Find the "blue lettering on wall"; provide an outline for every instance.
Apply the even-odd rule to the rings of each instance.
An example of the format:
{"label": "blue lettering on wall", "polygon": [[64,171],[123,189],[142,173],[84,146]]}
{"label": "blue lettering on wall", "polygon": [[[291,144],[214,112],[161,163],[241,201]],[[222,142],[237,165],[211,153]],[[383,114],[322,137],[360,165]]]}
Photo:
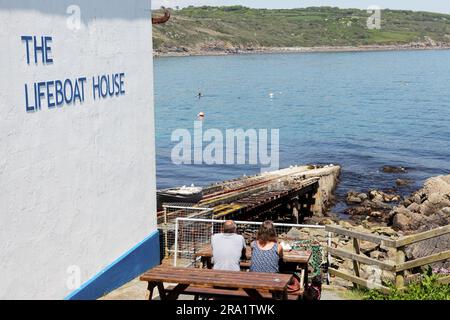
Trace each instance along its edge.
{"label": "blue lettering on wall", "polygon": [[92,84],[93,94],[94,100],[98,98],[103,98],[125,95],[124,73],[114,73],[116,74],[96,76],[92,77]]}
{"label": "blue lettering on wall", "polygon": [[92,78],[93,88],[93,93],[94,101],[96,98],[96,92],[100,98],[100,77],[94,77]]}
{"label": "blue lettering on wall", "polygon": [[53,63],[53,57],[51,56],[52,52],[51,44],[53,40],[51,36],[43,36],[39,37],[33,36],[21,36],[21,40],[25,43],[25,48],[27,64],[30,64],[30,56],[33,55],[34,61],[36,65],[39,61],[44,64],[48,64]]}
{"label": "blue lettering on wall", "polygon": [[124,73],[120,73],[120,94],[123,95],[125,94],[124,79],[125,75]]}
{"label": "blue lettering on wall", "polygon": [[[65,105],[75,105],[84,103],[86,98],[85,93],[85,88],[87,81],[87,77],[81,77],[76,79],[54,80],[34,83],[31,89],[28,84],[24,84],[25,96],[25,106],[27,112],[34,112],[40,110],[45,106],[49,109],[59,108]],[[117,74],[97,76],[92,77],[93,96],[94,100],[125,95],[124,73],[117,73]]]}
{"label": "blue lettering on wall", "polygon": [[55,85],[53,81],[49,81],[48,83],[47,81],[47,104],[49,109],[55,107],[54,96],[55,96],[54,91],[49,88]]}
{"label": "blue lettering on wall", "polygon": [[[86,76],[72,80],[73,79],[65,79],[64,81],[58,80],[35,83],[33,87],[34,93],[31,94],[28,84],[25,84],[25,104],[27,113],[41,110],[43,105],[46,105],[48,109],[52,109],[56,107],[62,107],[64,104],[69,105],[82,104],[85,100],[85,90]],[[34,97],[34,101],[30,100],[33,95]]]}
{"label": "blue lettering on wall", "polygon": [[37,83],[37,90],[38,100],[36,106],[37,104],[39,111],[41,108],[42,104],[42,100],[45,96],[45,92],[42,91],[42,87],[45,87],[46,85],[46,83],[44,82],[41,82]]}
{"label": "blue lettering on wall", "polygon": [[35,111],[35,107],[34,105],[30,105],[28,95],[28,87],[26,83],[25,85],[25,98],[26,110],[27,112],[31,112]]}
{"label": "blue lettering on wall", "polygon": [[30,51],[29,44],[30,42],[33,38],[30,36],[23,36],[21,37],[22,41],[24,41],[26,45],[26,52],[27,64],[30,64]]}
{"label": "blue lettering on wall", "polygon": [[[73,86],[71,80],[67,79],[64,82],[64,95],[66,104],[70,104],[72,102],[73,94]],[[68,89],[68,88],[70,88],[69,92]]]}
{"label": "blue lettering on wall", "polygon": [[56,102],[56,106],[59,107],[64,103],[64,98],[62,81],[58,80],[55,80],[55,88]]}
{"label": "blue lettering on wall", "polygon": [[52,41],[52,37],[46,36],[47,37],[43,37],[44,48],[45,58],[45,63],[53,63],[53,58],[49,56],[51,55],[51,49],[50,44]]}
{"label": "blue lettering on wall", "polygon": [[[24,89],[25,93],[24,96],[26,112],[36,112],[46,106],[49,109],[60,108],[65,105],[70,105],[83,104],[85,101],[85,86],[88,82],[87,77],[79,77],[74,79],[67,78],[62,80],[39,81],[32,84],[25,84]],[[26,63],[30,65],[32,59],[36,65],[40,64],[45,65],[54,63],[52,48],[53,38],[50,36],[40,36],[25,35],[20,36],[25,48]],[[92,96],[94,100],[103,99],[125,95],[125,73],[114,73],[110,74],[103,74],[92,77]]]}
{"label": "blue lettering on wall", "polygon": [[108,87],[108,83],[107,79],[105,75],[104,74],[101,78],[101,95],[104,99],[105,98],[107,97]]}

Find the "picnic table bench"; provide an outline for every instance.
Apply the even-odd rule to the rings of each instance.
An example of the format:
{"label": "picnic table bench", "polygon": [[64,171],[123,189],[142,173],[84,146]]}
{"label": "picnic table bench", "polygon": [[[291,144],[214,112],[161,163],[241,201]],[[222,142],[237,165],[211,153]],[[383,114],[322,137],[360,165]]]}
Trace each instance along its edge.
{"label": "picnic table bench", "polygon": [[[190,268],[183,268],[164,266],[159,266],[150,270],[141,276],[139,280],[148,282],[149,300],[152,300],[154,288],[158,288],[159,293],[161,300],[176,300],[181,294],[214,296],[227,297],[244,297],[258,300],[279,298],[286,301],[289,298],[287,288],[293,276],[288,274],[256,273],[235,271],[220,271],[208,269]],[[173,287],[165,288],[163,283],[170,284],[177,284]]]}

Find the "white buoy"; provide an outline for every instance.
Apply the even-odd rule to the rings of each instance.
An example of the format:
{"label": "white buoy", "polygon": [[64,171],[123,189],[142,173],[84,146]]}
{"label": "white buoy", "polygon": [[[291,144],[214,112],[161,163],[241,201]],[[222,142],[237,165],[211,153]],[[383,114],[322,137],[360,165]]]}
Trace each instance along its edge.
{"label": "white buoy", "polygon": [[203,121],[205,118],[205,113],[203,112],[199,112],[201,113],[198,113],[197,117],[199,121]]}

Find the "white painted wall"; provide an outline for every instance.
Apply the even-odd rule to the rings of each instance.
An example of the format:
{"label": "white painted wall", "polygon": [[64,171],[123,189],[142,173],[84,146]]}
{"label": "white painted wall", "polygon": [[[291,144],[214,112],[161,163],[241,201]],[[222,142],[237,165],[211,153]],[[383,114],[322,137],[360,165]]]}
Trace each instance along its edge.
{"label": "white painted wall", "polygon": [[[82,284],[156,229],[155,204],[155,167],[153,97],[152,41],[150,11],[150,0],[76,0],[0,0],[0,183],[0,299],[61,299],[73,290],[65,286],[68,278],[67,267],[74,265],[81,267]],[[24,83],[87,76],[112,73],[125,72],[125,95],[100,101],[92,100],[90,82],[86,84],[86,100],[83,105],[69,106],[50,110],[45,106],[39,112],[27,113],[25,109]],[[26,63],[25,46],[21,39],[22,35],[53,36],[52,52],[54,63],[46,66]],[[73,25],[66,11],[68,6],[75,3],[81,8],[81,30],[67,28]]]}

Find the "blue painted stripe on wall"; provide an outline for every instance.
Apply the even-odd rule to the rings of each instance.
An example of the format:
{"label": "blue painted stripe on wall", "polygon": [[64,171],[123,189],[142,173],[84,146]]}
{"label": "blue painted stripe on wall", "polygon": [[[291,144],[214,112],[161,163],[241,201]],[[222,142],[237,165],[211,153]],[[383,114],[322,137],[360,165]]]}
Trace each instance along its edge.
{"label": "blue painted stripe on wall", "polygon": [[132,280],[149,269],[160,263],[160,252],[159,231],[155,231],[151,235],[135,246],[123,255],[76,290],[67,296],[64,300],[92,300],[97,299],[114,290],[126,283]]}

